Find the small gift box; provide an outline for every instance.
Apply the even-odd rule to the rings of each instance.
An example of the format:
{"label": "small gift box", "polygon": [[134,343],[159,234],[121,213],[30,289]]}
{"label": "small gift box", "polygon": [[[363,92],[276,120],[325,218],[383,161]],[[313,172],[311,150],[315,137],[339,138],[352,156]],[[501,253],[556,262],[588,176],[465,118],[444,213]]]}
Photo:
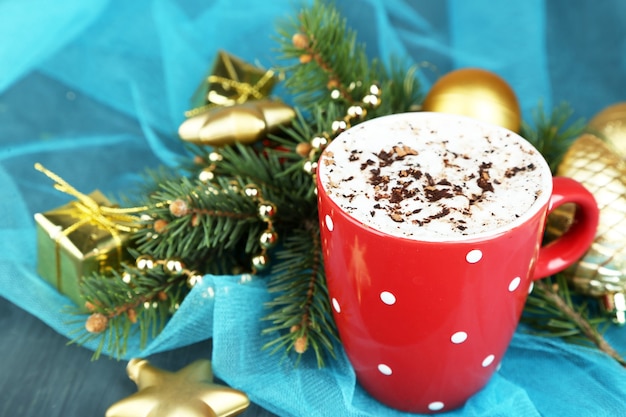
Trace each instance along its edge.
{"label": "small gift box", "polygon": [[258,100],[267,97],[279,79],[272,70],[266,70],[246,62],[224,51],[219,51],[212,68],[198,87],[191,98],[192,109],[186,113],[187,118],[215,106],[229,106],[246,102],[252,100]]}
{"label": "small gift box", "polygon": [[[127,249],[130,233],[106,227],[95,218],[95,214],[85,209],[81,202],[75,201],[44,213],[38,213],[34,216],[37,224],[38,274],[82,308],[85,303],[79,288],[82,277],[95,273],[105,273],[110,270],[119,268],[122,261],[131,259]],[[87,196],[100,207],[112,207],[109,201],[100,191],[95,191]]]}
{"label": "small gift box", "polygon": [[80,290],[80,283],[83,277],[96,273],[104,274],[114,269],[118,269],[123,261],[133,260],[127,248],[132,232],[141,228],[139,218],[131,214],[139,212],[144,208],[117,208],[98,190],[86,195],[78,191],[58,176],[45,168],[40,164],[35,164],[35,168],[54,180],[56,189],[77,198],[70,203],[44,213],[38,213],[34,216],[37,226],[38,274],[82,308],[86,305]]}

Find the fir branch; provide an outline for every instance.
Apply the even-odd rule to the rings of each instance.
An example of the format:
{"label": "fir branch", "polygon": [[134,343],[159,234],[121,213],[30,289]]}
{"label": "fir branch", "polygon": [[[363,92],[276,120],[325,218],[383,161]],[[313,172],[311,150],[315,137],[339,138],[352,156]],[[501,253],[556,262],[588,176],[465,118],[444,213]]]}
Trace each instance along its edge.
{"label": "fir branch", "polygon": [[125,354],[128,340],[139,332],[140,348],[145,346],[149,338],[153,338],[162,330],[170,314],[174,312],[181,301],[188,292],[187,282],[189,277],[182,273],[173,273],[157,265],[143,270],[133,266],[124,265],[121,272],[113,270],[109,276],[104,277],[97,274],[84,277],[81,283],[81,291],[92,317],[99,316],[103,322],[103,328],[81,329],[73,341],[80,344],[100,338],[100,342],[94,353],[93,359],[97,359],[105,347],[112,356],[119,358]]}
{"label": "fir branch", "polygon": [[[151,209],[147,213],[150,219],[148,226],[135,234],[139,252],[159,258],[172,258],[176,257],[185,259],[187,264],[195,266],[196,262],[189,259],[189,255],[195,253],[194,258],[205,258],[212,251],[219,254],[244,246],[246,253],[252,253],[259,250],[257,239],[263,228],[264,223],[259,217],[257,203],[241,193],[243,185],[239,183],[234,187],[229,178],[217,178],[215,183],[209,184],[183,177],[177,181],[170,181],[160,185],[160,190],[151,195]],[[171,205],[175,202],[179,203],[179,211],[174,211]]]}
{"label": "fir branch", "polygon": [[571,342],[586,344],[591,344],[618,362],[621,366],[626,367],[626,361],[607,341],[602,335],[601,326],[607,324],[607,319],[592,314],[585,303],[575,302],[570,292],[566,277],[561,273],[554,277],[536,281],[534,285],[534,289],[528,299],[524,312],[523,321],[533,326],[536,334],[543,336],[560,337]]}
{"label": "fir branch", "polygon": [[278,261],[273,269],[268,289],[273,294],[277,295],[266,305],[273,311],[264,318],[273,324],[264,330],[263,334],[280,333],[275,339],[264,347],[273,349],[273,353],[282,350],[286,353],[293,351],[302,355],[310,346],[315,354],[318,366],[322,367],[326,356],[334,357],[334,345],[338,339],[330,311],[330,304],[326,286],[318,225],[315,220],[308,221],[304,228],[294,232],[287,238],[282,249],[276,255]]}
{"label": "fir branch", "polygon": [[580,119],[573,122],[570,121],[573,111],[568,104],[563,103],[553,109],[549,116],[540,103],[533,113],[533,126],[526,122],[522,122],[521,131],[521,135],[535,146],[548,162],[553,173],[556,173],[558,167],[566,151],[570,147],[574,140],[582,134],[585,128],[585,119]]}
{"label": "fir branch", "polygon": [[365,97],[371,94],[371,86],[377,86],[382,90],[384,106],[368,116],[380,115],[407,111],[418,105],[421,99],[420,85],[416,76],[417,66],[410,67],[396,59],[391,61],[390,70],[378,59],[369,60],[364,43],[357,43],[357,33],[347,26],[346,20],[333,5],[320,0],[316,0],[310,8],[302,10],[296,18],[282,23],[278,28],[279,36],[278,40],[285,60],[298,62],[282,69],[287,75],[285,85],[292,95],[298,108],[305,114],[326,108],[334,102],[339,102],[346,108],[353,105],[361,105]]}

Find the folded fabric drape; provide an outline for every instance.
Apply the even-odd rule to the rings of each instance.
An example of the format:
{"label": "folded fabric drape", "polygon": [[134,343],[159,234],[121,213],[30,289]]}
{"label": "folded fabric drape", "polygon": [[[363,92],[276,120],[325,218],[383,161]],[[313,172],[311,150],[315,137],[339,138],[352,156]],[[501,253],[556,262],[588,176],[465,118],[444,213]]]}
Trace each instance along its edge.
{"label": "folded fabric drape", "polygon": [[[176,133],[192,94],[220,49],[267,68],[282,64],[273,38],[277,21],[295,16],[297,3],[290,0],[259,1],[195,0],[80,1],[6,0],[0,3],[0,170],[0,294],[66,336],[74,328],[60,311],[69,302],[36,275],[36,248],[34,214],[66,203],[68,198],[54,190],[32,166],[39,161],[81,190],[99,189],[110,194],[133,192],[147,167],[176,166],[185,150]],[[508,81],[518,95],[525,121],[530,121],[540,101],[546,109],[567,101],[578,117],[589,118],[604,107],[626,99],[626,3],[620,0],[591,1],[533,0],[523,2],[395,0],[335,0],[338,7],[372,56],[388,61],[393,56],[420,64],[424,92],[441,75],[459,67],[481,67],[495,72]],[[355,382],[354,375],[343,353],[327,369],[318,370],[312,357],[301,362],[296,369],[290,360],[264,351],[259,318],[265,314],[262,303],[267,297],[264,281],[243,276],[208,277],[194,289],[164,331],[142,351],[134,340],[127,357],[154,353],[213,337],[214,371],[219,378],[248,393],[253,401],[283,416],[403,416],[373,401]],[[462,409],[445,415],[481,416],[626,415],[626,381],[623,367],[594,350],[530,335],[520,327],[496,377]],[[617,349],[626,350],[626,329],[614,328],[607,336]],[[289,102],[282,87],[273,92]]]}

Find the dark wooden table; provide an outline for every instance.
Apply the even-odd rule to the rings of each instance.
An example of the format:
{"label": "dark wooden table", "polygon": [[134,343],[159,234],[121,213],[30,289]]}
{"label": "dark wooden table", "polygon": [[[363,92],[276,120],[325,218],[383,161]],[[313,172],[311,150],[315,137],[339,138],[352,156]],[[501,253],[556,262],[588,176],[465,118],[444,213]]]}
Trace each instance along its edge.
{"label": "dark wooden table", "polygon": [[[126,374],[126,362],[104,357],[96,361],[91,360],[92,352],[76,345],[67,345],[67,339],[54,331],[38,319],[0,297],[0,417],[92,417],[103,416],[110,405],[138,391]],[[148,358],[153,365],[166,370],[175,371],[200,358],[210,359],[211,340],[186,347],[154,355]],[[241,416],[271,417],[275,415],[252,403]]]}

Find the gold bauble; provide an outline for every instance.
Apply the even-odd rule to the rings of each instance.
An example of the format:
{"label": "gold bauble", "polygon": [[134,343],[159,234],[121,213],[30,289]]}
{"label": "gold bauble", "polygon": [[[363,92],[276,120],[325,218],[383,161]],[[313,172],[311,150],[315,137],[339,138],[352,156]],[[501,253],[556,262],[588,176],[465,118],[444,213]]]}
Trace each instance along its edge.
{"label": "gold bauble", "polygon": [[453,71],[440,78],[432,87],[426,97],[422,106],[422,110],[427,111],[457,114],[475,118],[479,120],[504,127],[516,132],[520,130],[521,120],[521,112],[517,98],[513,90],[504,79],[492,72],[486,70],[474,68],[466,68]]}
{"label": "gold bauble", "polygon": [[106,417],[171,417],[175,416],[198,417],[212,417],[233,416],[239,414],[249,406],[249,399],[245,393],[225,386],[214,384],[210,360],[198,360],[175,373],[164,371],[150,365],[148,361],[143,359],[131,359],[127,366],[127,372],[130,378],[137,384],[138,392],[112,405],[106,412]]}
{"label": "gold bauble", "polygon": [[597,132],[601,136],[612,146],[622,159],[626,159],[626,102],[620,102],[607,107],[594,116],[588,125],[591,131]]}
{"label": "gold bauble", "polygon": [[[602,140],[592,134],[585,134],[578,138],[568,150],[558,168],[557,175],[570,177],[580,182],[595,196],[600,212],[599,222],[596,235],[590,248],[578,263],[574,264],[564,272],[579,293],[600,298],[617,323],[626,325],[626,164],[617,153]],[[575,208],[568,204],[555,209],[549,220],[548,233],[558,237],[573,221]]]}

